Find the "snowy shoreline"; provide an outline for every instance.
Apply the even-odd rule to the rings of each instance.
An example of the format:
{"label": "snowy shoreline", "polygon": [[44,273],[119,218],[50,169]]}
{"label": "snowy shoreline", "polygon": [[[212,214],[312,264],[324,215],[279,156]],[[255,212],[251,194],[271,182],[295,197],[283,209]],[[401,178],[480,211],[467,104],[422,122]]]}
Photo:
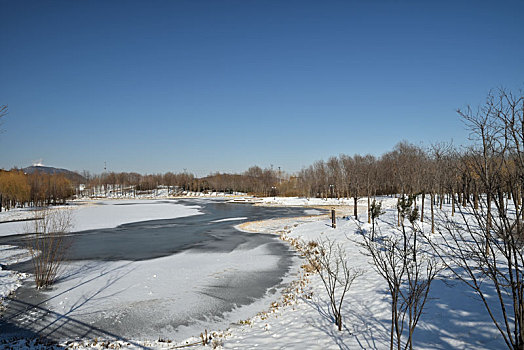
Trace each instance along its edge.
{"label": "snowy shoreline", "polygon": [[[52,210],[56,210],[67,209],[72,211],[74,224],[74,232],[94,229],[109,228],[113,228],[123,224],[151,220],[165,219],[195,215],[201,215],[198,204],[193,206],[179,205],[177,199],[97,199],[95,200],[85,200],[73,201],[68,205],[51,207]],[[24,233],[26,229],[26,221],[34,219],[35,209],[31,208],[23,208],[0,213],[0,237]],[[137,205],[131,211],[129,205]],[[146,204],[154,204],[154,206],[149,206]]]}
{"label": "snowy shoreline", "polygon": [[[264,306],[259,304],[260,310],[248,318],[220,331],[209,332],[213,347],[228,349],[249,349],[253,348],[274,349],[302,349],[306,346],[310,349],[368,348],[379,349],[389,349],[390,303],[384,282],[373,269],[368,257],[362,254],[362,249],[358,244],[361,238],[357,232],[359,226],[366,230],[371,229],[368,223],[347,218],[342,220],[343,211],[338,211],[337,229],[330,228],[328,215],[254,221],[237,225],[238,230],[276,234],[298,250],[310,241],[327,236],[344,246],[353,266],[366,270],[365,274],[355,281],[349,292],[343,311],[345,328],[342,332],[338,332],[328,311],[328,301],[319,276],[300,268],[293,279],[287,278],[288,287],[275,299]],[[434,282],[428,304],[415,334],[415,345],[417,349],[492,349],[504,347],[503,341],[479,303],[463,285],[443,275]],[[105,345],[134,349],[143,347],[162,349],[193,343],[201,344],[202,339],[196,335],[183,341],[172,342],[168,339],[129,342],[117,341],[106,342]],[[382,231],[396,230],[396,198],[380,197],[387,211],[379,220]],[[63,344],[80,348],[98,348],[100,344],[92,340]],[[267,199],[268,205],[285,205],[285,199]],[[359,210],[360,220],[365,220],[365,202],[359,201],[363,206]],[[428,230],[429,224],[425,222],[420,224],[423,230]],[[443,212],[450,212],[451,206],[444,204]]]}
{"label": "snowy shoreline", "polygon": [[[73,202],[69,205],[52,207],[52,210],[71,210],[74,223],[74,231],[80,231],[92,229],[116,227],[120,225],[139,221],[182,217],[203,214],[198,210],[200,206],[185,206],[177,204],[177,201],[165,201],[141,199],[137,200],[107,200]],[[29,260],[29,251],[10,245],[0,245],[0,306],[3,299],[16,291],[29,275],[3,269],[2,267]],[[25,233],[28,223],[34,219],[35,211],[32,207],[0,212],[0,237],[6,237]],[[131,203],[134,207],[128,207]]]}
{"label": "snowy shoreline", "polygon": [[[239,266],[235,268],[233,265],[227,264],[228,259],[224,259],[224,263],[226,263],[222,268],[224,270],[224,274],[228,270],[234,269],[239,269],[241,270],[247,268],[246,263],[249,262],[250,264],[255,263],[256,265],[256,269],[264,270],[264,266],[260,264],[261,260],[256,258],[256,254],[259,254],[261,258],[265,255],[271,252],[262,250],[258,253],[253,250],[249,250],[251,260],[247,256],[240,260],[244,260],[243,266]],[[266,295],[258,300],[247,308],[243,306],[243,311],[239,315],[241,319],[245,319],[246,316],[255,314],[259,310],[263,308],[274,300],[275,296],[274,291],[270,293],[265,292]],[[73,279],[70,284],[61,287],[61,289],[69,290],[69,289],[73,290],[75,285],[83,284],[83,280],[89,280],[96,277],[96,275],[92,275],[95,270],[94,266],[97,264],[93,262],[87,276],[82,276],[82,280],[77,280]],[[120,204],[120,202],[111,201],[107,201],[103,204],[98,203],[98,201],[95,203],[98,205],[93,205],[83,206],[81,212],[86,210],[92,214],[97,212],[93,211],[97,208],[106,210],[111,207],[107,205],[108,203],[115,204]],[[164,265],[167,266],[180,266],[184,254],[187,258],[191,255],[195,255],[189,253],[183,253],[183,255],[178,255],[175,257],[167,257],[163,259],[178,259],[178,263],[161,263],[160,266]],[[113,263],[114,267],[112,266],[106,267],[108,268],[104,270],[113,270],[120,269],[124,275],[128,274],[125,266],[119,266],[122,264],[118,263]],[[126,201],[125,205],[120,208],[127,208],[136,207],[136,205],[139,205],[144,202],[143,200],[134,202]],[[215,220],[215,222],[224,222],[242,220],[246,219],[246,217],[231,217],[226,219]],[[291,276],[294,274],[290,271],[284,276],[284,281],[280,284],[286,284],[295,278]],[[134,274],[130,275],[130,279],[128,279],[128,283],[134,280],[140,279],[140,275],[144,274],[139,272],[137,276],[135,272]],[[159,278],[160,276],[158,272],[154,273],[153,272],[150,267],[145,269],[151,272],[144,273],[147,275],[152,275],[156,280],[157,274]],[[60,302],[60,308],[67,308],[68,303],[64,303]],[[74,268],[68,274],[73,276],[77,275]],[[199,258],[196,260],[190,260],[194,262],[189,264],[193,265],[198,261],[202,262],[201,259],[203,258]],[[66,294],[71,300],[75,300],[75,296]],[[89,215],[79,215],[85,222],[85,218]],[[219,259],[220,254],[212,254],[209,258],[213,256],[217,257]],[[230,319],[240,319],[236,316],[232,316],[234,318],[228,317]],[[186,202],[186,208],[196,209],[192,206],[188,207]],[[109,226],[106,219],[104,226],[105,227]],[[143,262],[145,263],[140,263],[140,265],[147,264],[147,262]],[[215,264],[218,270],[220,266]],[[81,267],[77,267],[76,270],[81,269]],[[235,311],[232,315],[239,312]],[[72,266],[76,264],[67,264]],[[194,212],[193,215],[197,215]],[[108,218],[108,215],[104,216]],[[225,255],[224,258],[228,258]],[[184,283],[181,280],[180,283]],[[67,275],[65,278],[68,279]],[[77,212],[77,217],[79,216]],[[132,204],[131,206],[128,204]],[[257,253],[254,255],[252,254]],[[97,224],[100,225],[100,223]],[[270,268],[270,266],[267,267]]]}

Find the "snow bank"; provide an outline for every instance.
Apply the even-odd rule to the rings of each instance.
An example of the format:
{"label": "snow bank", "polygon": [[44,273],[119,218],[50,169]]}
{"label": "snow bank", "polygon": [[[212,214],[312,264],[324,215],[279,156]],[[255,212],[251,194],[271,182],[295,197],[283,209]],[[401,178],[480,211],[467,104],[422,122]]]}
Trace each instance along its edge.
{"label": "snow bank", "polygon": [[[80,231],[93,229],[110,228],[116,227],[122,224],[150,220],[154,220],[176,218],[202,214],[199,210],[200,206],[186,206],[178,203],[177,200],[104,200],[102,201],[95,201],[75,202],[71,205],[54,207],[51,209],[58,210],[67,208],[72,210],[73,220],[73,231]],[[0,223],[0,236],[3,236],[26,233],[27,221],[18,222]],[[24,217],[29,218],[34,218],[33,210],[27,209],[24,211],[19,210],[7,212],[2,216],[6,222],[10,216],[17,217],[21,216],[20,212],[25,212]]]}
{"label": "snow bank", "polygon": [[[261,201],[262,205],[294,206],[353,206],[354,202],[353,198],[325,198],[327,199],[319,198],[291,197],[265,197],[261,198],[256,198]],[[377,197],[377,200],[383,201],[383,207],[394,208],[396,207],[397,198],[392,197]],[[367,206],[367,197],[357,199],[357,206]]]}
{"label": "snow bank", "polygon": [[18,272],[4,270],[3,266],[15,263],[26,261],[30,259],[29,251],[12,246],[6,245],[0,245],[0,305],[3,299],[9,295],[22,285],[23,280],[27,277],[27,274],[18,273]]}
{"label": "snow bank", "polygon": [[11,221],[21,221],[31,219],[34,215],[32,210],[28,208],[16,208],[8,211],[3,210],[0,214],[0,223],[3,223]]}
{"label": "snow bank", "polygon": [[175,190],[172,188],[168,189],[166,186],[150,191],[141,191],[135,192],[124,189],[124,193],[121,193],[120,189],[113,190],[110,185],[109,191],[99,190],[93,194],[88,196],[81,195],[76,199],[80,200],[99,199],[168,199],[190,197],[217,198],[228,198],[247,195],[245,193],[237,192],[230,193],[220,192],[210,192],[186,191]]}
{"label": "snow bank", "polygon": [[221,219],[213,221],[210,222],[215,223],[216,223],[232,221],[237,221],[249,219],[246,217],[236,217],[234,218],[229,218]]}
{"label": "snow bank", "polygon": [[189,206],[178,204],[176,200],[110,200],[91,203],[79,207],[74,212],[74,219],[75,231],[79,231],[91,229],[109,228],[116,227],[122,224],[150,220],[168,219],[203,214],[198,210],[200,206]]}
{"label": "snow bank", "polygon": [[18,288],[22,285],[22,282],[25,275],[12,271],[3,271],[0,267],[0,303],[1,305],[2,299],[8,296]]}

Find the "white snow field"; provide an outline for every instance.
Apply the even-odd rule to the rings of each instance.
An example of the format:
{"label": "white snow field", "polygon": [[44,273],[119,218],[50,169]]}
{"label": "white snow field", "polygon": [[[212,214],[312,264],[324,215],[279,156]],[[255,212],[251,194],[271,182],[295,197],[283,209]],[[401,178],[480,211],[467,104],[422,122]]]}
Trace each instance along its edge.
{"label": "white snow field", "polygon": [[[134,222],[182,217],[201,214],[198,210],[199,206],[188,206],[177,204],[177,200],[107,200],[85,201],[75,201],[70,203],[73,205],[53,207],[54,210],[68,209],[72,210],[74,231],[81,231],[85,230],[116,227],[122,224]],[[7,222],[2,223],[2,221],[29,219],[35,216],[32,209],[27,208],[25,209],[17,209],[0,213],[0,236],[2,236],[25,233],[27,224],[25,221]]]}
{"label": "white snow field", "polygon": [[[295,206],[326,206],[349,205],[353,205],[353,198],[324,198],[315,198],[293,197],[266,197],[261,199],[264,205],[272,205]],[[358,200],[358,205],[363,205],[367,199],[363,198]]]}
{"label": "white snow field", "polygon": [[[51,291],[42,292],[46,301],[40,306],[65,316],[45,329],[45,333],[62,332],[61,327],[74,326],[74,319],[81,319],[90,324],[105,325],[109,331],[125,320],[136,319],[140,323],[134,326],[133,332],[137,341],[144,340],[152,341],[159,338],[183,340],[210,328],[215,329],[226,329],[231,322],[225,320],[240,320],[249,318],[270,303],[276,297],[268,295],[250,305],[225,311],[224,318],[195,319],[196,315],[213,311],[218,306],[212,293],[207,294],[206,290],[211,286],[219,287],[236,283],[236,276],[251,273],[262,273],[275,269],[278,259],[272,258],[266,246],[253,249],[240,249],[233,254],[227,253],[203,253],[185,252],[165,257],[142,261],[118,261],[114,262],[84,261],[68,263],[60,280]],[[188,325],[179,327],[175,330],[171,325],[181,322],[192,322]],[[93,332],[91,338],[104,336]],[[246,285],[237,285],[240,290]]]}
{"label": "white snow field", "polygon": [[[305,243],[325,237],[343,244],[352,266],[366,271],[352,284],[343,307],[344,331],[338,331],[329,312],[329,301],[319,276],[307,273],[298,267],[305,261],[297,259],[296,270],[288,276],[289,288],[280,295],[269,295],[232,316],[243,322],[207,329],[213,338],[208,346],[196,345],[189,348],[258,349],[389,349],[390,306],[386,283],[373,268],[369,257],[363,254],[358,242],[362,239],[357,223],[352,219],[338,219],[336,230],[330,227],[330,220],[327,216],[278,219],[238,225],[241,230],[278,234],[283,239],[293,244],[297,242]],[[196,308],[202,300],[185,300],[183,290],[199,286],[200,281],[220,280],[222,274],[235,273],[244,269],[269,269],[272,262],[260,267],[257,257],[267,254],[262,248],[232,259],[226,254],[201,254],[195,260],[187,253],[141,262],[115,262],[83,266],[70,264],[70,273],[58,288],[63,292],[48,302],[51,307],[66,313],[94,312],[104,317],[112,318],[111,312],[124,302],[136,302],[139,306],[149,295],[155,295],[169,311],[151,308],[149,318],[153,322],[159,318],[180,317],[176,312],[178,303],[194,303]],[[414,349],[504,349],[505,344],[493,325],[482,304],[464,284],[443,273],[433,282],[424,313],[415,332]],[[117,341],[105,342],[101,339],[90,339],[62,344],[74,348],[101,348],[109,346],[121,348],[138,349],[148,348],[165,349],[200,341],[198,333],[184,340],[177,337],[154,340],[138,336],[130,341]],[[379,225],[382,234],[396,234],[396,199],[383,197],[386,214],[380,216]],[[190,276],[195,276],[195,281],[180,280],[167,268],[168,264],[176,264]],[[9,345],[13,348],[46,348],[35,341],[19,340]],[[295,204],[301,199],[272,198],[267,201],[278,205]],[[206,259],[217,265],[212,271],[202,271],[198,259]],[[183,291],[173,298],[167,297],[172,286]],[[426,209],[426,221],[421,228],[428,230],[429,209]],[[360,210],[362,221],[366,218],[365,207]],[[368,223],[359,223],[364,230],[370,230]],[[100,268],[109,273],[100,276]],[[450,207],[445,205],[444,210],[449,211]],[[100,288],[110,283],[109,288]]]}
{"label": "white snow field", "polygon": [[18,248],[14,246],[4,245],[0,245],[0,306],[3,299],[22,285],[23,279],[27,277],[27,275],[13,271],[9,271],[3,270],[3,266],[10,264],[29,260],[30,258],[27,250]]}
{"label": "white snow field", "polygon": [[[141,221],[182,217],[201,214],[196,206],[186,206],[178,204],[174,201],[150,200],[108,200],[102,201],[75,202],[73,205],[56,207],[52,210],[71,210],[73,221],[73,231],[79,231],[91,229],[116,227],[122,224]],[[27,208],[0,212],[0,236],[6,236],[25,233],[29,221],[23,221],[34,217],[34,210]],[[26,275],[10,271],[4,271],[0,266],[0,300],[16,290],[21,284]],[[5,245],[0,245],[0,265],[7,265],[30,259],[28,251]]]}
{"label": "white snow field", "polygon": [[93,199],[91,198],[101,199],[164,199],[176,197],[177,198],[195,197],[208,198],[234,198],[240,196],[245,196],[245,193],[235,192],[231,193],[219,192],[211,192],[183,191],[178,192],[175,194],[172,187],[168,192],[168,188],[164,186],[150,192],[142,193],[134,193],[131,191],[127,191],[121,192],[117,185],[114,191],[110,184],[108,190],[104,192],[103,188],[99,188],[87,196],[80,195],[80,199]]}

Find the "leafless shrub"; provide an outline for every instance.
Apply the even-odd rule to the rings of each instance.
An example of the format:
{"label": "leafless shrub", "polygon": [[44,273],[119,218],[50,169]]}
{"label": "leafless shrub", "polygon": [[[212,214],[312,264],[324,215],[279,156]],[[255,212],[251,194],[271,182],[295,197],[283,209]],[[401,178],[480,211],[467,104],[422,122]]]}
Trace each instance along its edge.
{"label": "leafless shrub", "polygon": [[[418,216],[416,209],[409,209],[412,201],[403,199],[399,208],[402,212],[401,228],[397,229],[397,234],[386,237],[375,238],[363,235],[362,247],[365,248],[365,254],[371,257],[375,269],[386,281],[391,298],[391,312],[390,349],[413,349],[413,335],[428,297],[431,284],[440,269],[435,258],[425,252],[421,244],[416,244],[417,237],[416,233],[420,231],[419,227],[415,225],[415,221]],[[407,227],[404,224],[404,218],[410,219],[411,226]]]}
{"label": "leafless shrub", "polygon": [[323,240],[321,239],[314,243],[309,242],[309,246],[314,246],[314,249],[310,249],[305,252],[310,265],[320,276],[326,291],[330,300],[330,309],[340,332],[342,329],[342,309],[343,301],[354,280],[363,274],[363,271],[354,269],[350,266],[343,246],[328,239]]}
{"label": "leafless shrub", "polygon": [[36,287],[40,289],[47,287],[53,284],[56,278],[64,258],[64,255],[69,245],[66,239],[66,234],[72,229],[72,212],[68,209],[50,209],[46,208],[35,212],[34,219],[26,227],[26,232],[32,235],[29,245],[29,250],[32,257]]}

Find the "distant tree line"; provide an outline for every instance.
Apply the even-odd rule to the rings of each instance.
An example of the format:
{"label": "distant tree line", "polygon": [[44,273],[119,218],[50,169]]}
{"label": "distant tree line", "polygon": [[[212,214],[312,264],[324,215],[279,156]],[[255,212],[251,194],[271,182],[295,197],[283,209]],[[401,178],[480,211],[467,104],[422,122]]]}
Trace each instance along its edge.
{"label": "distant tree line", "polygon": [[[170,195],[179,195],[188,192],[223,192],[228,193],[241,192],[259,196],[295,196],[325,198],[352,198],[355,203],[361,198],[367,198],[368,210],[375,195],[416,195],[415,200],[421,199],[421,218],[424,219],[424,201],[427,196],[431,198],[431,212],[433,217],[434,205],[442,207],[443,203],[450,203],[454,207],[471,202],[477,207],[480,194],[489,192],[475,171],[475,167],[482,159],[483,155],[472,149],[457,149],[451,144],[441,143],[425,148],[404,141],[397,144],[394,149],[379,156],[357,154],[352,156],[342,154],[324,161],[318,161],[295,174],[291,175],[269,168],[254,166],[241,174],[221,173],[217,172],[200,178],[189,172],[157,174],[120,173],[112,172],[94,175],[84,171],[85,184],[80,191],[77,187],[77,194],[85,196],[109,195],[107,194],[134,196],[148,193],[153,194],[160,188],[166,188]],[[520,185],[517,193],[509,193],[513,163],[510,158],[503,162],[503,166],[508,167],[501,173],[509,176],[499,184],[497,196],[512,195],[522,197],[524,188]],[[61,197],[39,195],[53,203]],[[489,162],[499,163],[502,161],[494,156]],[[42,186],[30,185],[36,189]],[[48,188],[44,192],[49,193]]]}
{"label": "distant tree line", "polygon": [[9,171],[0,170],[0,207],[8,210],[15,207],[56,205],[65,203],[66,200],[71,198],[75,192],[75,188],[72,182],[62,174],[49,174],[36,172],[32,174],[25,174],[22,170],[14,169]]}
{"label": "distant tree line", "polygon": [[[318,161],[293,175],[289,175],[271,168],[252,167],[240,174],[221,173],[217,172],[201,178],[187,172],[143,175],[131,172],[107,172],[96,176],[84,171],[85,185],[81,194],[85,196],[107,195],[108,193],[133,195],[153,192],[162,187],[166,188],[174,195],[187,191],[202,192],[241,192],[261,196],[296,196],[326,198],[352,198],[355,202],[360,198],[371,198],[377,195],[420,195],[424,198],[429,195],[440,207],[445,202],[451,202],[455,205],[471,200],[476,202],[480,193],[486,192],[472,168],[478,160],[480,155],[468,149],[460,151],[450,144],[442,143],[425,148],[404,141],[397,144],[393,150],[378,156],[357,154],[352,156],[342,154],[324,161]],[[454,200],[453,193],[459,195]],[[503,185],[501,191],[507,192]]]}
{"label": "distant tree line", "polygon": [[186,172],[178,173],[169,172],[162,174],[149,174],[143,175],[132,172],[108,172],[96,175],[84,171],[82,175],[86,180],[80,194],[84,196],[92,196],[113,194],[118,195],[129,195],[134,196],[140,194],[153,193],[160,188],[167,188],[170,194],[176,195],[185,192],[219,192],[228,193],[241,192],[264,196],[276,194],[277,190],[276,186],[285,180],[279,178],[279,172],[271,169],[263,169],[254,165],[242,174],[213,173],[205,177],[198,178],[194,174]]}

